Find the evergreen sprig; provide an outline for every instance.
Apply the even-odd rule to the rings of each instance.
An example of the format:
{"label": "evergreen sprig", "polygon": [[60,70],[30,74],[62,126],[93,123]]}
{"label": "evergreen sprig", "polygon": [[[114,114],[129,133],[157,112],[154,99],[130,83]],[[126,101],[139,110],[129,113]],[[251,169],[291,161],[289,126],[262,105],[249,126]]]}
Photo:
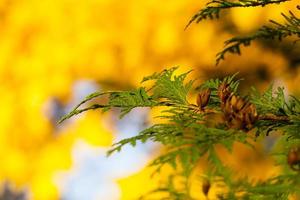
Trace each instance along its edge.
{"label": "evergreen sprig", "polygon": [[[283,13],[281,14],[285,20],[284,24],[275,21],[271,19],[269,21],[271,25],[265,25],[260,28],[255,32],[247,36],[236,36],[224,42],[225,46],[223,50],[216,55],[216,66],[223,60],[224,60],[227,53],[236,54],[241,55],[241,46],[249,46],[253,40],[262,39],[271,40],[275,40],[275,39],[280,41],[284,38],[291,36],[295,36],[300,39],[300,18],[296,16],[293,12],[289,11],[288,15]],[[240,0],[236,1],[220,0],[212,0],[206,4],[206,6],[193,16],[187,25],[186,28],[192,23],[194,22],[198,23],[203,20],[208,18],[213,19],[219,18],[220,14],[222,10],[234,8],[238,7],[245,8],[250,7],[265,6],[271,4],[278,4],[292,0]],[[300,10],[300,6],[298,4],[297,8]]]}
{"label": "evergreen sprig", "polygon": [[176,67],[170,68],[172,69],[162,71],[161,73],[155,73],[152,75],[145,77],[144,78],[141,83],[143,83],[147,81],[153,80],[156,82],[155,83],[151,89],[153,93],[152,97],[155,99],[159,99],[163,98],[170,102],[175,103],[182,104],[186,104],[188,103],[186,99],[188,93],[192,86],[193,82],[194,81],[189,81],[189,82],[185,84],[184,81],[186,77],[191,71],[185,73],[178,76],[173,76],[174,71],[178,68]]}
{"label": "evergreen sprig", "polygon": [[296,17],[290,10],[289,15],[289,16],[282,13],[282,15],[286,21],[285,24],[282,24],[277,22],[273,20],[270,20],[270,23],[274,26],[266,25],[262,27],[257,31],[253,34],[248,36],[242,37],[235,37],[225,41],[225,47],[222,51],[217,54],[216,63],[218,65],[220,61],[225,59],[225,55],[228,53],[236,54],[240,55],[241,53],[241,46],[249,46],[253,40],[261,39],[272,40],[276,39],[280,41],[284,38],[289,37],[294,35],[295,36],[299,38],[300,38],[300,18]]}
{"label": "evergreen sprig", "polygon": [[[157,117],[162,119],[162,123],[154,124],[133,137],[124,139],[114,144],[108,155],[121,150],[125,144],[135,146],[137,142],[146,142],[150,140],[164,145],[166,152],[154,160],[150,165],[156,167],[155,172],[159,172],[164,165],[171,165],[175,170],[179,170],[185,186],[183,190],[174,188],[173,181],[169,180],[167,185],[162,186],[153,192],[161,192],[169,194],[167,198],[172,199],[193,199],[189,193],[189,179],[200,160],[206,158],[210,166],[209,173],[229,188],[228,192],[219,195],[219,199],[239,199],[239,195],[242,190],[244,199],[248,199],[252,196],[260,197],[264,195],[271,198],[283,198],[295,191],[292,186],[289,190],[285,190],[291,183],[299,186],[299,182],[289,178],[285,179],[281,176],[276,177],[271,181],[267,181],[254,185],[246,179],[242,179],[237,183],[232,178],[233,174],[232,170],[224,165],[216,151],[217,146],[223,146],[231,153],[235,141],[252,147],[256,136],[250,133],[254,130],[257,136],[265,137],[265,132],[270,133],[275,130],[280,130],[284,133],[286,138],[300,138],[298,131],[300,127],[300,101],[294,96],[289,101],[285,100],[283,89],[278,87],[275,93],[272,86],[267,91],[261,94],[254,89],[248,98],[238,95],[238,87],[240,80],[236,80],[236,74],[222,79],[212,79],[205,82],[196,88],[201,93],[210,93],[208,100],[204,105],[194,104],[189,100],[193,92],[192,87],[195,80],[185,81],[189,72],[175,76],[176,68],[171,68],[144,78],[142,82],[153,80],[153,84],[149,88],[141,87],[135,90],[125,91],[94,93],[87,97],[67,115],[60,120],[63,121],[73,116],[91,109],[100,109],[107,111],[113,108],[119,108],[121,118],[133,109],[139,107],[160,107],[162,111]],[[85,104],[97,98],[104,98],[108,102],[101,104],[94,103],[81,108]],[[214,116],[222,116],[223,120],[215,120]],[[254,121],[248,120],[251,116],[255,117]],[[280,187],[283,180],[285,185]],[[284,140],[284,142],[289,143],[288,140]],[[282,164],[287,166],[287,162]]]}
{"label": "evergreen sprig", "polygon": [[[73,116],[89,110],[93,110],[101,108],[103,111],[107,111],[111,109],[112,108],[120,108],[121,110],[121,114],[120,116],[121,118],[133,109],[133,108],[138,107],[152,107],[158,104],[157,103],[152,97],[151,97],[146,93],[145,88],[142,87],[135,90],[118,92],[120,91],[106,92],[96,92],[89,95],[81,102],[69,113],[60,119],[59,123],[61,123],[67,119],[71,118]],[[98,97],[105,96],[103,95],[108,95],[109,99],[107,104],[100,104],[96,103],[84,108],[80,109],[80,106]]]}
{"label": "evergreen sprig", "polygon": [[270,4],[276,4],[289,1],[291,0],[239,0],[235,1],[225,0],[211,0],[211,1],[207,3],[205,8],[202,9],[194,15],[186,26],[186,28],[191,24],[194,22],[198,23],[203,20],[208,19],[212,19],[219,18],[220,14],[221,11],[225,9],[235,8],[240,7],[244,8],[247,7],[256,7],[260,6],[263,7]]}

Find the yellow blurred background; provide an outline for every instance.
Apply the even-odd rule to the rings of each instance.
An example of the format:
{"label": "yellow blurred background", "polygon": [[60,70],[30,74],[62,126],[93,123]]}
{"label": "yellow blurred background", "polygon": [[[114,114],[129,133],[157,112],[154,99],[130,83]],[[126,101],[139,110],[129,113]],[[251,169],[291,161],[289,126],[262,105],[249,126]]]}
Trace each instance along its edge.
{"label": "yellow blurred background", "polygon": [[[191,16],[206,3],[205,1],[187,0],[146,0],[142,1],[134,0],[0,0],[0,177],[1,187],[13,193],[27,193],[22,199],[43,200],[101,199],[106,200],[122,199],[131,200],[154,187],[157,180],[150,181],[148,175],[152,172],[144,166],[157,154],[158,147],[152,144],[145,150],[142,146],[140,151],[146,152],[141,157],[137,156],[135,162],[140,164],[123,169],[127,158],[132,160],[135,155],[124,154],[121,163],[110,162],[113,166],[102,167],[106,161],[104,156],[106,148],[122,134],[122,128],[118,129],[117,118],[102,115],[98,112],[83,114],[61,125],[57,125],[57,120],[90,92],[103,89],[127,89],[139,86],[142,77],[167,67],[180,66],[181,71],[195,69],[193,76],[202,80],[239,71],[241,77],[245,78],[244,85],[249,84],[264,88],[273,81],[277,84],[285,86],[289,92],[300,94],[296,84],[300,81],[299,64],[299,45],[290,45],[284,42],[276,45],[270,42],[261,43],[256,42],[249,48],[243,49],[242,56],[227,56],[225,61],[219,67],[214,66],[216,53],[222,49],[224,41],[232,36],[250,33],[258,28],[270,18],[283,22],[280,12],[286,12],[294,9],[296,1],[264,8],[238,9],[223,13],[224,20],[206,21],[192,25],[184,32],[184,28]],[[90,161],[98,162],[98,167],[90,167],[85,174],[79,168],[86,161],[87,157],[91,157]],[[97,180],[102,184],[89,184],[89,177],[97,174]],[[123,124],[136,123],[133,118],[140,115],[135,113]],[[104,189],[107,181],[111,185],[112,193]],[[113,175],[101,180],[103,176],[109,169]],[[87,185],[92,188],[78,192]],[[128,127],[129,132],[138,129]],[[118,167],[124,171],[118,175]],[[143,117],[147,118],[148,112],[146,110]],[[123,155],[115,155],[117,160]],[[100,171],[107,170],[101,176]]]}

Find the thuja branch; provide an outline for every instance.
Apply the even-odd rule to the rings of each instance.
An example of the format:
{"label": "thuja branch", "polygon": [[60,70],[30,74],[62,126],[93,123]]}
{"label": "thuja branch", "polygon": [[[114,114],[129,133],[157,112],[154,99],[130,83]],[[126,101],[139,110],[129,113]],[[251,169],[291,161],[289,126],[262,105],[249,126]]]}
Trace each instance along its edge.
{"label": "thuja branch", "polygon": [[[60,122],[86,111],[98,109],[105,111],[118,107],[121,111],[121,117],[125,115],[134,108],[141,107],[165,107],[163,113],[160,117],[169,120],[170,127],[163,125],[158,126],[145,132],[144,138],[141,136],[135,139],[146,141],[152,139],[159,142],[166,143],[164,140],[153,133],[164,134],[165,128],[171,128],[172,133],[184,138],[188,138],[184,133],[185,129],[176,129],[180,127],[199,126],[199,124],[203,130],[207,116],[211,114],[218,113],[223,115],[223,123],[227,128],[247,131],[254,128],[271,127],[285,126],[297,124],[293,121],[295,114],[299,113],[300,107],[300,101],[294,97],[290,103],[285,102],[284,95],[282,89],[278,89],[277,96],[273,97],[273,90],[271,87],[262,96],[255,91],[251,96],[250,101],[238,95],[237,90],[239,81],[235,81],[233,77],[228,77],[222,80],[209,80],[201,85],[202,90],[198,95],[196,105],[187,101],[187,97],[194,81],[190,81],[187,83],[183,83],[188,73],[177,76],[172,75],[176,68],[171,69],[162,71],[161,73],[156,73],[143,79],[144,81],[153,80],[155,81],[154,85],[148,89],[142,87],[135,90],[97,93],[93,93],[87,97],[67,115],[62,118]],[[87,102],[103,96],[107,99],[107,104],[93,104],[84,108],[80,108],[83,104]],[[255,123],[261,121],[270,121],[267,123]]]}
{"label": "thuja branch", "polygon": [[240,0],[232,2],[227,0],[213,0],[208,3],[207,3],[205,8],[202,9],[194,15],[184,29],[188,28],[189,25],[194,22],[198,23],[203,20],[208,18],[212,19],[217,18],[219,18],[220,12],[225,9],[235,8],[240,7],[254,7],[263,6],[261,7],[271,4],[276,4],[289,1],[291,0]]}
{"label": "thuja branch", "polygon": [[[177,68],[171,68],[144,78],[143,81],[153,81],[153,85],[149,88],[141,87],[135,90],[97,93],[93,93],[87,97],[66,116],[61,121],[83,112],[94,109],[100,109],[104,112],[114,108],[120,109],[122,117],[135,108],[142,107],[161,107],[162,111],[158,117],[165,121],[153,125],[145,129],[133,137],[124,139],[114,144],[108,155],[122,150],[123,146],[129,144],[134,146],[139,142],[146,142],[150,140],[164,145],[168,151],[153,161],[152,165],[157,167],[158,172],[163,165],[167,164],[173,166],[175,170],[179,164],[184,177],[188,180],[191,172],[196,166],[198,162],[204,155],[208,155],[208,162],[212,162],[212,168],[216,169],[212,174],[217,177],[222,176],[229,188],[230,185],[229,174],[229,170],[224,167],[217,154],[213,153],[216,145],[222,145],[229,150],[231,150],[234,142],[238,142],[249,145],[252,138],[251,134],[247,134],[250,130],[257,129],[258,135],[268,135],[259,133],[268,132],[277,129],[285,132],[287,137],[292,138],[300,138],[298,131],[300,128],[300,101],[294,96],[290,102],[286,102],[284,96],[283,89],[278,88],[274,95],[272,86],[265,92],[261,94],[254,90],[248,99],[238,95],[238,90],[239,80],[235,80],[235,75],[227,77],[221,80],[217,79],[208,80],[199,86],[200,92],[198,93],[196,102],[190,102],[189,97],[193,95],[192,88],[194,80],[186,81],[186,78],[189,72],[177,76],[173,74]],[[223,120],[219,121],[213,125],[209,125],[208,121],[211,114],[218,114],[223,116]],[[84,104],[97,98],[104,98],[100,101],[107,103],[99,104],[95,103],[80,109]],[[170,193],[173,191],[172,198],[177,195],[182,194],[184,198],[190,195],[184,191],[174,191],[169,184]],[[289,163],[292,163],[293,169],[298,169],[297,165],[297,161],[290,159]],[[207,194],[207,188],[203,191]],[[293,151],[293,155],[297,151]]]}
{"label": "thuja branch", "polygon": [[248,36],[242,37],[235,37],[230,39],[225,42],[225,47],[222,51],[217,54],[216,64],[218,65],[220,61],[225,59],[225,54],[229,53],[236,54],[241,54],[241,49],[240,51],[241,46],[249,46],[253,40],[259,39],[263,39],[272,40],[276,39],[280,41],[284,38],[295,35],[299,38],[300,38],[300,18],[296,17],[292,12],[289,12],[289,16],[282,13],[282,15],[286,21],[285,24],[281,24],[275,21],[271,20],[270,21],[273,26],[264,26],[262,27],[257,31],[253,34]]}
{"label": "thuja branch", "polygon": [[[253,40],[260,39],[267,39],[272,40],[276,39],[281,40],[286,37],[291,36],[295,36],[300,38],[300,19],[293,13],[289,10],[289,15],[283,14],[282,15],[285,20],[284,24],[279,23],[271,19],[270,21],[271,25],[264,25],[258,30],[254,33],[247,36],[240,37],[234,37],[226,41],[225,42],[225,46],[223,50],[217,54],[216,65],[218,65],[221,61],[225,59],[225,54],[229,53],[241,55],[241,46],[249,46]],[[251,7],[264,6],[270,4],[277,4],[285,2],[291,0],[240,0],[231,2],[227,0],[211,0],[206,6],[193,16],[185,28],[186,29],[191,23],[195,22],[197,23],[203,20],[208,18],[212,19],[219,18],[220,13],[222,10],[239,7]],[[298,4],[297,8],[300,10],[300,6]]]}

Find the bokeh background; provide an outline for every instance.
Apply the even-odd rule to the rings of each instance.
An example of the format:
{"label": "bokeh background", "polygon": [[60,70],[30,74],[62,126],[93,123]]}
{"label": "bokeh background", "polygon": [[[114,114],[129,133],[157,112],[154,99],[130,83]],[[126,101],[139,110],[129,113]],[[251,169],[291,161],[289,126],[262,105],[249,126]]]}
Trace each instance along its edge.
{"label": "bokeh background", "polygon": [[[225,61],[219,67],[215,67],[215,54],[223,48],[223,41],[235,35],[244,35],[254,31],[271,18],[283,22],[280,12],[295,10],[296,1],[264,8],[235,9],[222,13],[223,18],[215,21],[205,21],[197,25],[193,24],[184,32],[184,28],[191,16],[203,6],[207,1],[191,0],[129,0],[123,1],[115,0],[0,0],[0,176],[0,200],[115,200],[122,199],[131,200],[155,187],[158,178],[150,179],[151,170],[145,166],[160,152],[160,146],[152,143],[139,145],[135,148],[127,147],[120,153],[106,159],[105,153],[112,143],[122,138],[132,136],[151,122],[151,112],[146,109],[136,109],[121,121],[117,118],[118,110],[105,114],[95,111],[88,112],[58,125],[57,120],[67,112],[86,95],[95,91],[133,88],[139,86],[142,77],[167,67],[180,66],[181,71],[194,69],[193,76],[203,80],[237,72],[245,79],[241,87],[252,85],[264,90],[271,82],[285,87],[287,92],[298,95],[300,91],[297,84],[300,80],[300,52],[299,44],[291,44],[289,39],[277,44],[272,41],[255,42],[250,48],[243,48],[242,56],[227,56]],[[257,165],[250,165],[254,174]],[[241,158],[248,154],[239,152]]]}

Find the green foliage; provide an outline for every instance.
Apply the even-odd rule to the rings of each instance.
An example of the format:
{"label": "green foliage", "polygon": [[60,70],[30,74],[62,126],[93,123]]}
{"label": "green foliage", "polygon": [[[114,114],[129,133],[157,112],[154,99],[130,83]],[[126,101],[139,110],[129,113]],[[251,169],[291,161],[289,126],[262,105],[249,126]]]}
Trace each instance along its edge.
{"label": "green foliage", "polygon": [[276,4],[288,1],[290,0],[239,0],[235,1],[221,0],[211,0],[211,1],[207,3],[205,8],[202,9],[193,16],[187,25],[186,28],[192,23],[194,22],[198,23],[203,20],[208,18],[210,19],[219,18],[221,10],[239,7],[252,7],[263,6],[261,7],[271,4]]}
{"label": "green foliage", "polygon": [[241,54],[241,46],[249,46],[253,40],[260,39],[272,40],[276,39],[280,41],[284,38],[295,35],[299,38],[300,38],[300,18],[297,18],[291,11],[289,12],[290,16],[288,16],[282,13],[282,16],[285,18],[286,22],[285,24],[281,24],[275,21],[271,20],[270,21],[271,25],[266,25],[262,27],[253,34],[248,36],[242,37],[235,37],[225,41],[225,47],[222,51],[217,54],[217,60],[216,58],[217,65],[220,61],[225,59],[225,54],[229,53],[236,54]]}
{"label": "green foliage", "polygon": [[[60,120],[61,122],[85,111],[99,109],[106,111],[116,108],[120,109],[120,118],[135,108],[141,107],[158,108],[162,109],[159,115],[154,117],[160,118],[161,122],[148,127],[133,137],[124,139],[114,144],[112,148],[108,151],[108,155],[122,150],[125,144],[134,146],[139,142],[155,141],[164,145],[164,153],[154,160],[150,165],[155,167],[155,174],[160,172],[163,166],[168,165],[172,166],[174,172],[165,183],[140,199],[146,199],[154,193],[163,193],[163,199],[178,200],[194,200],[190,193],[190,181],[192,174],[196,171],[199,161],[206,161],[208,167],[203,176],[209,177],[209,180],[222,185],[225,189],[217,195],[218,199],[226,199],[230,200],[239,199],[289,199],[290,195],[299,195],[300,181],[300,172],[291,167],[292,163],[300,166],[300,156],[290,155],[292,147],[300,147],[300,100],[294,96],[286,97],[283,88],[274,89],[272,85],[262,94],[253,87],[248,97],[241,97],[238,93],[238,87],[241,80],[236,80],[236,74],[222,79],[209,79],[193,90],[194,80],[186,80],[190,71],[179,75],[175,75],[177,66],[151,75],[144,78],[141,83],[152,81],[152,85],[148,88],[144,87],[129,91],[115,91],[99,93],[94,93],[88,96],[69,113]],[[273,133],[281,134],[274,147],[270,150],[277,164],[282,170],[279,174],[265,181],[255,182],[248,177],[236,178],[234,170],[225,165],[217,151],[219,147],[223,147],[230,153],[235,142],[246,145],[253,149],[256,142],[267,137]],[[285,19],[285,24],[280,24],[270,19],[271,25],[262,27],[255,33],[245,37],[235,37],[225,42],[225,49],[217,54],[217,64],[224,59],[226,53],[240,54],[240,46],[249,46],[253,40],[262,39],[280,40],[293,35],[300,38],[300,19],[290,11],[289,16],[282,14]],[[212,0],[192,18],[187,26],[194,22],[199,22],[208,18],[213,19],[218,18],[222,10],[238,7],[253,7],[285,2],[290,0],[239,0],[235,1],[223,0]],[[190,97],[194,95],[194,91],[204,93],[208,99],[207,103],[196,103],[190,102]]]}
{"label": "green foliage", "polygon": [[[238,95],[238,87],[240,80],[235,80],[236,74],[230,77],[226,77],[222,80],[218,79],[212,79],[205,82],[195,89],[202,91],[207,88],[211,91],[211,95],[208,104],[204,110],[199,109],[199,107],[188,100],[190,95],[192,95],[192,87],[194,80],[186,81],[185,80],[189,72],[176,76],[174,75],[176,68],[171,68],[144,78],[142,82],[153,80],[153,85],[148,88],[142,87],[136,90],[98,93],[91,94],[62,119],[62,121],[85,111],[92,109],[100,109],[107,111],[113,108],[119,108],[121,111],[120,116],[122,117],[134,108],[141,107],[160,107],[161,111],[158,117],[162,119],[162,123],[154,124],[133,137],[124,139],[114,144],[108,155],[121,150],[124,145],[130,145],[135,146],[137,142],[146,142],[150,140],[156,142],[163,144],[165,148],[166,152],[154,160],[150,165],[156,168],[155,173],[160,172],[161,168],[166,165],[172,166],[175,170],[180,171],[185,187],[176,190],[173,185],[173,181],[169,180],[168,184],[162,186],[153,192],[155,193],[159,192],[168,193],[167,199],[192,199],[189,193],[189,188],[188,184],[189,178],[197,166],[198,161],[205,158],[210,166],[209,174],[213,177],[219,177],[219,180],[229,188],[229,192],[219,195],[220,199],[239,199],[238,194],[243,191],[243,199],[262,199],[279,198],[284,199],[295,190],[291,187],[287,189],[291,184],[296,184],[294,176],[289,177],[285,179],[286,174],[278,176],[274,179],[253,185],[251,181],[243,179],[237,181],[232,179],[233,173],[230,168],[225,166],[216,152],[216,147],[221,145],[231,152],[234,143],[237,142],[247,145],[252,148],[255,138],[253,134],[235,128],[231,128],[226,122],[222,120],[217,123],[209,123],[210,117],[217,115],[222,116],[223,112],[221,108],[224,102],[220,98],[220,87],[226,83],[231,92],[230,96]],[[285,138],[293,137],[300,139],[298,131],[300,127],[300,101],[295,97],[291,97],[290,102],[285,100],[283,89],[279,87],[274,93],[272,85],[267,91],[261,94],[254,89],[249,97],[249,101],[256,107],[259,115],[257,122],[252,129],[257,131],[257,136],[266,132],[268,134],[275,130],[280,130],[286,133]],[[79,108],[87,103],[98,98],[108,96],[107,103],[100,104],[94,103],[83,108]],[[287,166],[287,162],[283,162],[282,165]],[[281,185],[284,181],[285,185]],[[280,147],[279,152],[282,151]]]}
{"label": "green foliage", "polygon": [[280,87],[277,88],[277,91],[274,91],[272,85],[262,95],[254,88],[252,88],[251,101],[253,103],[256,105],[257,109],[261,116],[260,119],[264,119],[257,122],[257,126],[258,132],[257,134],[262,133],[266,133],[267,135],[271,132],[279,129],[285,133],[288,137],[288,139],[294,138],[300,138],[299,129],[300,131],[299,117],[299,113],[300,103],[298,99],[291,95],[289,101],[286,100],[284,93],[284,89]]}
{"label": "green foliage", "polygon": [[221,199],[232,199],[255,200],[259,199],[266,200],[273,199],[288,200],[290,194],[298,190],[299,178],[299,174],[293,173],[289,173],[291,174],[281,175],[274,178],[267,179],[266,181],[260,182],[253,184],[247,177],[238,180],[231,183],[231,191],[228,193],[241,193],[246,192],[239,197],[233,196],[229,196],[228,194],[224,194]]}
{"label": "green foliage", "polygon": [[285,107],[287,104],[285,100],[284,89],[280,87],[277,88],[277,91],[274,92],[272,84],[262,95],[254,88],[252,88],[251,101],[256,105],[258,112],[262,114],[273,113],[277,115],[286,115],[285,111]]}
{"label": "green foliage", "polygon": [[[81,102],[68,114],[63,117],[59,122],[60,123],[61,123],[65,120],[70,118],[73,116],[89,110],[93,110],[101,108],[105,111],[109,110],[112,108],[119,108],[121,109],[121,113],[120,117],[122,117],[132,110],[133,108],[138,107],[152,107],[158,104],[157,103],[152,97],[151,97],[146,93],[145,88],[142,88],[142,87],[135,90],[122,92],[105,92],[101,93],[97,92],[93,93],[88,96]],[[104,95],[109,95],[109,99],[108,103],[104,105],[96,103],[82,109],[78,108],[87,102]]]}
{"label": "green foliage", "polygon": [[154,86],[150,89],[153,90],[153,95],[151,96],[155,99],[165,98],[168,102],[182,104],[187,104],[186,96],[191,88],[194,81],[190,81],[184,85],[184,81],[186,77],[190,72],[185,73],[178,76],[173,76],[174,71],[178,68],[176,67],[175,67],[168,70],[165,70],[160,73],[154,73],[153,75],[145,77],[142,81],[142,83],[150,80],[154,80],[155,82]]}
{"label": "green foliage", "polygon": [[[220,61],[224,60],[227,53],[236,54],[241,55],[241,46],[249,46],[253,40],[261,39],[272,40],[276,39],[280,41],[284,38],[291,36],[295,36],[300,38],[300,19],[293,13],[289,10],[289,15],[282,13],[282,15],[285,20],[284,24],[279,23],[271,19],[270,21],[270,25],[265,25],[260,28],[254,33],[247,36],[237,36],[225,41],[225,46],[223,50],[217,54],[216,61],[217,66],[220,62]],[[219,18],[220,12],[225,9],[229,9],[239,7],[244,8],[251,7],[264,6],[272,4],[276,4],[286,2],[291,0],[240,0],[236,1],[220,0],[211,0],[206,6],[193,16],[186,27],[187,28],[190,24],[194,22],[198,23],[203,20],[208,18],[212,19]]]}

